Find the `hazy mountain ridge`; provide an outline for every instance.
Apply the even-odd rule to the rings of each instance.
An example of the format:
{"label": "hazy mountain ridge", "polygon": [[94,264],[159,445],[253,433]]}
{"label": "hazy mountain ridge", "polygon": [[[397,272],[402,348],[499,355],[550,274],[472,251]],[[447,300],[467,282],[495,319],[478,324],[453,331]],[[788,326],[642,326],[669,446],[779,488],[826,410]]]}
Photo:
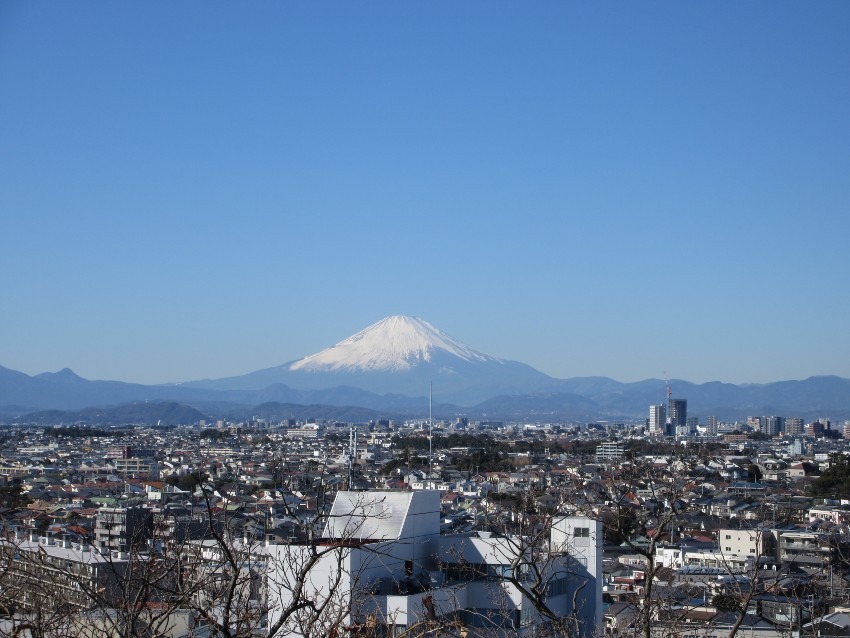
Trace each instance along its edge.
{"label": "hazy mountain ridge", "polygon": [[352,406],[306,405],[289,403],[269,402],[241,410],[232,410],[227,412],[226,417],[233,419],[245,420],[249,418],[261,418],[273,424],[284,419],[297,419],[302,420],[310,418],[324,420],[334,420],[342,422],[359,422],[374,421],[387,417],[385,413],[367,408]]}
{"label": "hazy mountain ridge", "polygon": [[[349,386],[340,386],[323,390],[298,390],[278,384],[259,391],[203,391],[196,397],[197,389],[165,386],[139,386],[117,382],[88,381],[77,376],[71,383],[72,389],[57,383],[59,392],[39,396],[40,405],[25,405],[20,399],[0,404],[6,419],[51,409],[62,422],[85,420],[89,412],[79,409],[97,405],[101,411],[111,406],[143,401],[139,396],[150,397],[150,402],[177,401],[196,406],[211,417],[256,413],[256,406],[273,403],[316,407],[316,411],[289,418],[301,418],[321,413],[321,418],[343,418],[335,410],[339,408],[365,409],[374,418],[391,415],[422,417],[428,413],[428,398],[402,395],[379,395]],[[660,379],[625,384],[609,378],[596,378],[591,382],[583,378],[562,380],[561,387],[579,389],[583,392],[547,392],[494,395],[472,406],[462,406],[438,399],[433,405],[434,416],[449,419],[460,414],[474,418],[544,420],[548,419],[603,420],[646,417],[649,405],[666,402],[666,386]],[[835,420],[850,418],[850,380],[830,375],[806,379],[762,384],[737,385],[717,382],[695,384],[679,380],[671,381],[675,397],[687,398],[689,414],[697,416],[715,415],[725,420],[772,414],[807,418],[830,417]],[[42,391],[39,378],[0,368],[0,397],[15,397],[5,379],[12,372],[17,386],[29,379]],[[106,391],[114,387],[120,388],[119,398]],[[76,406],[62,405],[70,394]],[[85,416],[59,415],[74,410]],[[435,386],[435,395],[441,398],[440,387]],[[187,395],[177,400],[172,395],[181,393]],[[91,398],[89,405],[78,405]],[[33,396],[32,389],[22,395]],[[137,422],[156,422],[149,419]],[[135,399],[126,400],[128,394]]]}
{"label": "hazy mountain ridge", "polygon": [[[91,406],[110,406],[142,401],[173,401],[193,405],[216,405],[253,406],[272,403],[339,408],[363,408],[383,414],[419,416],[427,414],[429,385],[434,387],[434,414],[444,418],[462,414],[473,417],[596,420],[646,417],[649,405],[666,402],[666,382],[655,378],[626,384],[607,377],[580,377],[557,380],[523,363],[491,357],[472,349],[418,318],[395,316],[380,321],[329,348],[294,361],[234,377],[158,385],[85,380],[68,369],[32,376],[0,366],[0,415],[15,416],[44,409],[77,410]],[[687,398],[689,415],[735,419],[753,415],[778,414],[784,416],[850,418],[850,380],[835,376],[822,376],[796,381],[737,385],[715,381],[701,384],[671,379],[673,398]]]}
{"label": "hazy mountain ridge", "polygon": [[194,424],[208,418],[194,407],[173,402],[152,402],[150,403],[133,403],[104,408],[92,407],[77,411],[61,410],[44,410],[25,415],[21,422],[48,425],[70,425],[80,423],[99,426],[137,424],[186,425]]}
{"label": "hazy mountain ridge", "polygon": [[409,396],[427,396],[430,383],[440,389],[442,399],[469,406],[498,394],[513,394],[550,389],[558,381],[524,364],[512,361],[492,360],[485,362],[452,359],[441,351],[432,354],[425,365],[413,367],[402,372],[377,369],[364,372],[347,369],[335,369],[321,372],[314,370],[291,370],[292,363],[257,371],[236,377],[184,383],[178,387],[206,390],[233,391],[256,390],[278,384],[306,391],[345,386],[355,387],[376,395],[393,394]]}

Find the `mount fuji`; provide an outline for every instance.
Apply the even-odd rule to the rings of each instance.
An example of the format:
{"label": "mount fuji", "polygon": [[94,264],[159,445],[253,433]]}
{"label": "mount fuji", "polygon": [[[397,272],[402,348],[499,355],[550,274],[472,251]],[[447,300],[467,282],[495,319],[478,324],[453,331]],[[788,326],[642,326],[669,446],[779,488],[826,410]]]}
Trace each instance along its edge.
{"label": "mount fuji", "polygon": [[[295,405],[301,415],[325,414],[324,418],[342,418],[339,408],[363,408],[385,415],[422,415],[427,406],[428,385],[433,383],[435,411],[444,415],[464,414],[472,418],[518,418],[589,420],[645,417],[648,406],[663,402],[666,382],[655,378],[625,384],[606,377],[552,378],[525,364],[488,356],[445,334],[424,320],[406,316],[390,316],[322,351],[278,366],[231,378],[199,380],[173,384],[147,385],[81,378],[68,369],[32,376],[0,366],[0,419],[23,417],[35,410],[76,410],[88,407],[134,404],[132,413],[156,422],[173,408],[155,402],[183,402],[209,415],[227,416],[226,409],[250,409],[250,414],[281,413]],[[678,395],[688,400],[689,413],[736,420],[754,414],[784,414],[810,418],[850,419],[850,379],[824,375],[797,381],[737,385],[715,382],[699,384],[670,379]],[[90,417],[83,415],[47,415],[51,422],[76,422]],[[111,419],[130,419],[127,409]]]}
{"label": "mount fuji", "polygon": [[385,318],[328,348],[297,360],[237,377],[192,382],[184,385],[213,390],[258,390],[274,384],[282,384],[302,390],[315,390],[346,386],[380,394],[427,395],[430,382],[437,388],[440,400],[468,406],[498,394],[520,394],[548,390],[556,384],[556,380],[523,363],[499,359],[474,350],[460,341],[443,333],[428,322],[414,317],[397,315]]}
{"label": "mount fuji", "polygon": [[414,317],[402,316],[389,316],[331,347],[292,363],[289,367],[290,371],[333,372],[346,370],[363,372],[382,371],[406,372],[419,365],[427,364],[444,353],[467,363],[499,362],[494,358],[471,349],[459,341],[445,335],[428,322]]}

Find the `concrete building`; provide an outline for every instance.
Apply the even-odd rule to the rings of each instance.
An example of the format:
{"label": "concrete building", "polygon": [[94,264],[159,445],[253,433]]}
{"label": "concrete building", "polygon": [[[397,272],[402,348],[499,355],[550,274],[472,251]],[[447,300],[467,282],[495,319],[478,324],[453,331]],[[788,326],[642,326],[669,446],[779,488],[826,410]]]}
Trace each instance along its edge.
{"label": "concrete building", "polygon": [[601,461],[608,460],[618,460],[623,458],[625,451],[624,445],[620,442],[612,441],[604,441],[596,448],[596,458]]}
{"label": "concrete building", "polygon": [[802,418],[792,417],[786,418],[784,423],[785,429],[784,431],[786,436],[800,436],[804,434],[804,422]]}
{"label": "concrete building", "polygon": [[138,546],[151,538],[153,527],[153,510],[142,507],[103,507],[98,510],[94,531],[96,546],[101,549],[114,549],[127,552],[132,546]]}
{"label": "concrete building", "polygon": [[681,432],[683,435],[687,433],[687,399],[676,399],[670,398],[668,401],[668,419],[671,433],[679,434]]}
{"label": "concrete building", "polygon": [[666,409],[664,404],[650,406],[649,412],[648,434],[658,436],[665,434],[666,416]]}
{"label": "concrete building", "polygon": [[804,430],[804,434],[809,437],[814,437],[818,438],[822,437],[827,429],[823,423],[819,421],[814,422],[805,425]]}
{"label": "concrete building", "polygon": [[718,417],[713,415],[707,417],[706,424],[706,435],[710,437],[716,437],[718,433],[718,429],[719,423]]}
{"label": "concrete building", "polygon": [[74,542],[68,538],[56,538],[49,536],[40,536],[34,532],[26,539],[8,538],[0,542],[0,552],[15,559],[0,577],[0,591],[6,601],[26,612],[36,609],[53,610],[62,604],[74,609],[88,609],[91,605],[89,593],[95,591],[103,591],[103,601],[110,601],[117,590],[117,583],[128,562],[128,554],[117,551],[99,551],[85,544]]}
{"label": "concrete building", "polygon": [[734,555],[760,557],[764,555],[775,556],[774,536],[770,530],[764,528],[742,529],[723,528],[717,530],[718,548],[725,555]]}
{"label": "concrete building", "polygon": [[141,458],[132,457],[128,458],[117,458],[112,461],[115,467],[115,472],[120,475],[150,475],[155,468],[156,464],[152,462],[150,458]]}
{"label": "concrete building", "polygon": [[[540,603],[570,626],[576,636],[592,637],[602,625],[602,588],[601,523],[582,517],[560,517],[554,522],[546,546],[531,546],[525,538],[484,533],[440,535],[440,493],[434,490],[394,492],[338,492],[322,537],[320,556],[308,545],[266,546],[270,566],[267,587],[270,609],[268,627],[276,626],[293,599],[293,581],[299,565],[313,561],[303,586],[318,606],[326,603],[326,609],[349,610],[338,622],[347,627],[383,627],[388,635],[396,635],[428,620],[474,634],[476,628],[484,628],[505,636],[528,636],[550,621],[540,611]],[[293,621],[285,626],[286,635],[304,636],[303,628]],[[535,603],[528,594],[532,585],[540,584],[544,593]],[[531,560],[540,570],[542,583],[531,568]]]}
{"label": "concrete building", "polygon": [[825,532],[813,531],[784,531],[778,532],[778,560],[785,563],[824,569],[831,565],[839,553],[836,539]]}
{"label": "concrete building", "polygon": [[783,431],[783,418],[779,416],[765,416],[761,418],[760,427],[760,431],[764,434],[771,437],[776,436]]}

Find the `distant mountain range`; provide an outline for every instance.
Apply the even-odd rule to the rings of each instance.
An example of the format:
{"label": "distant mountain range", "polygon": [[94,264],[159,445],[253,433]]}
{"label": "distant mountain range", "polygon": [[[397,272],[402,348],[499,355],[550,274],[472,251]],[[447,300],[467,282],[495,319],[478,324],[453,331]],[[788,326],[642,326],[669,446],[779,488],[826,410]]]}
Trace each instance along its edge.
{"label": "distant mountain range", "polygon": [[[434,415],[443,418],[463,415],[476,419],[530,419],[539,421],[644,419],[649,405],[665,402],[666,383],[658,378],[625,384],[606,377],[555,379],[523,363],[499,359],[476,351],[420,319],[395,315],[382,320],[331,347],[301,359],[240,376],[161,385],[85,380],[68,369],[32,376],[0,366],[0,419],[7,421],[45,410],[72,411],[47,417],[70,421],[94,418],[83,408],[136,405],[129,413],[110,411],[111,419],[129,418],[132,413],[140,417],[138,406],[150,406],[149,423],[163,404],[181,403],[192,407],[198,414],[180,409],[156,418],[163,422],[181,423],[190,418],[216,418],[253,413],[262,405],[286,406],[291,419],[306,415],[343,420],[427,415],[429,386],[433,383]],[[832,375],[798,381],[737,385],[715,382],[696,384],[678,380],[670,381],[675,397],[688,399],[688,413],[697,416],[715,415],[724,420],[771,414],[806,418],[829,417],[835,420],[850,418],[850,380]]]}
{"label": "distant mountain range", "polygon": [[430,382],[436,388],[442,401],[464,405],[471,405],[500,394],[520,394],[551,389],[556,380],[523,363],[498,359],[473,350],[459,341],[444,334],[427,322],[413,317],[391,316],[318,353],[274,367],[235,377],[186,383],[181,386],[197,389],[234,391],[257,390],[278,384],[302,390],[325,390],[336,387],[350,387],[381,395],[427,396]]}
{"label": "distant mountain range", "polygon": [[44,410],[26,414],[25,422],[46,425],[85,423],[89,425],[102,426],[126,424],[175,425],[185,425],[196,424],[207,417],[195,408],[174,402],[141,402],[108,407],[91,407],[80,410]]}

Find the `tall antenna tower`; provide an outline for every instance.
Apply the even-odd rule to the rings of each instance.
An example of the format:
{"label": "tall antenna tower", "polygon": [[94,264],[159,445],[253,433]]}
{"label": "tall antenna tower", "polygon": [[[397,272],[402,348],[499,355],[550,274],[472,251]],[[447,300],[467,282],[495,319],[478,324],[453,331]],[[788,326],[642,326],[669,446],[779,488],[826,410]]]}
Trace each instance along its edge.
{"label": "tall antenna tower", "polygon": [[433,453],[432,444],[432,395],[433,385],[432,381],[429,381],[429,413],[428,428],[429,450],[429,459],[428,480],[429,489],[433,489],[432,480],[432,458],[433,460],[432,451]]}
{"label": "tall antenna tower", "polygon": [[664,377],[666,388],[666,393],[667,397],[668,405],[672,395],[671,387],[669,382],[668,380],[667,373],[668,372],[664,371]]}
{"label": "tall antenna tower", "polygon": [[349,457],[348,480],[348,489],[351,490],[353,483],[353,468],[356,456],[357,436],[357,431],[354,425],[350,425],[349,442]]}

